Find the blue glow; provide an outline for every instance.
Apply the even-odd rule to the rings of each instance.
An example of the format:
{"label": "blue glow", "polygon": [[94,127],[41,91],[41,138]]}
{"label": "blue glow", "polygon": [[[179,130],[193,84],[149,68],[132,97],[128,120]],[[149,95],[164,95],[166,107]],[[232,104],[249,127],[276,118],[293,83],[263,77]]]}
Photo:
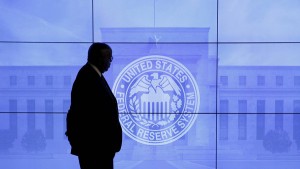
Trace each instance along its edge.
{"label": "blue glow", "polygon": [[[121,110],[133,110],[128,107],[123,109],[122,104],[129,106],[133,97],[149,96],[149,90],[131,96],[121,97],[120,88],[130,91],[135,82],[142,78],[142,74],[137,74],[131,83],[120,83],[120,79],[126,68],[147,56],[160,56],[159,61],[169,58],[181,64],[195,82],[191,80],[199,92],[199,100],[189,100],[189,104],[195,106],[190,116],[196,117],[187,130],[173,140],[162,141],[158,145],[136,140],[130,133],[123,132],[123,149],[115,156],[115,169],[151,169],[155,168],[170,169],[180,168],[189,169],[250,169],[265,168],[280,169],[300,168],[300,58],[300,27],[300,0],[279,1],[267,0],[263,1],[243,0],[132,0],[128,1],[118,0],[70,0],[62,1],[17,0],[13,1],[3,0],[0,4],[0,130],[0,168],[18,169],[22,168],[35,169],[52,169],[79,168],[78,159],[70,154],[70,148],[65,135],[65,115],[70,103],[70,90],[79,67],[86,62],[88,48],[91,42],[96,41],[108,42],[112,48],[114,59],[110,70],[104,75],[118,97],[121,121],[127,114]],[[177,100],[182,100],[184,106],[188,102],[184,96],[176,98],[171,91],[164,90],[159,96],[171,95],[178,105],[172,113],[176,116],[166,120],[174,121],[189,115]],[[160,123],[155,119],[153,125],[149,126],[150,132],[159,130],[165,126],[170,127],[172,123]],[[150,79],[150,73],[158,73],[157,80],[167,75],[176,78],[176,74],[147,70],[146,74]],[[175,82],[182,92],[193,85]],[[132,124],[123,123],[123,130],[127,126],[132,129]],[[177,132],[174,128],[168,131],[170,135]],[[140,125],[149,117],[139,119]],[[162,89],[163,82],[157,86]],[[159,132],[155,139],[160,139]]]}

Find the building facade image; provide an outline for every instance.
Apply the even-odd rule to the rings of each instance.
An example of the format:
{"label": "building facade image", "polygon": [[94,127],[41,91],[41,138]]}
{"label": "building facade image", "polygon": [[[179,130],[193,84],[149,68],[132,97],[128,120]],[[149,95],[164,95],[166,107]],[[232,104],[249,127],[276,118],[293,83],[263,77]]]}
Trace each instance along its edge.
{"label": "building facade image", "polygon": [[[159,29],[145,28],[108,28],[101,30],[103,41],[109,41],[113,50],[114,60],[111,68],[105,75],[111,87],[115,85],[120,74],[126,66],[145,56],[151,57],[160,56],[173,59],[184,66],[183,70],[187,71],[195,80],[199,94],[198,109],[190,113],[198,116],[189,129],[182,137],[164,145],[149,145],[138,142],[124,133],[124,146],[116,158],[116,165],[121,168],[124,164],[135,166],[142,165],[146,161],[151,161],[155,164],[164,165],[163,161],[167,161],[168,165],[196,168],[202,167],[215,168],[216,160],[264,160],[273,157],[263,144],[267,133],[272,130],[286,132],[290,144],[283,151],[289,159],[295,160],[299,158],[300,122],[300,66],[234,66],[218,65],[217,55],[210,54],[209,49],[217,47],[215,44],[203,43],[208,41],[209,28],[163,28]],[[1,75],[0,92],[1,123],[0,128],[2,141],[0,145],[2,151],[14,158],[27,158],[28,152],[36,152],[46,158],[56,159],[61,156],[68,157],[70,149],[65,134],[65,119],[70,103],[70,93],[73,82],[80,67],[79,65],[67,66],[0,66]],[[135,42],[145,42],[143,43],[118,43],[133,38]],[[187,90],[184,85],[177,83],[183,90]]]}

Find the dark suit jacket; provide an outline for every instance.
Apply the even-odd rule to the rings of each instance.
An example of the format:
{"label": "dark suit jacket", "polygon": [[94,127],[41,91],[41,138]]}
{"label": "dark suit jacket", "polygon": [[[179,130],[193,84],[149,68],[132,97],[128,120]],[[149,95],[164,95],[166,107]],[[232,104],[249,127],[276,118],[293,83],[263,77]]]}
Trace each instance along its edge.
{"label": "dark suit jacket", "polygon": [[90,64],[88,62],[80,69],[74,82],[71,93],[71,105],[67,115],[67,129],[66,134],[71,146],[71,154],[78,155],[82,153],[98,153],[105,154],[114,153],[120,151],[122,143],[122,131],[119,120],[117,102],[115,97],[104,79],[100,77]]}

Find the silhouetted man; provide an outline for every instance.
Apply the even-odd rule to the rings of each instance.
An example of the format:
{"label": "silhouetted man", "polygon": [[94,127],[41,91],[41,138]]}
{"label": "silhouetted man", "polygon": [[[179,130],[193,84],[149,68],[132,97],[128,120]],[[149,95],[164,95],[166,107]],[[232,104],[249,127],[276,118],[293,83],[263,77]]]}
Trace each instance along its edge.
{"label": "silhouetted man", "polygon": [[112,49],[106,43],[94,43],[89,47],[88,54],[87,63],[81,67],[73,84],[71,94],[71,105],[67,115],[67,129],[66,134],[72,149],[71,150],[71,154],[78,156],[79,162],[81,169],[113,169],[113,160],[116,152],[120,151],[122,143],[122,131],[118,116],[118,112],[117,101],[105,79],[103,73],[108,70],[113,59],[112,54]]}

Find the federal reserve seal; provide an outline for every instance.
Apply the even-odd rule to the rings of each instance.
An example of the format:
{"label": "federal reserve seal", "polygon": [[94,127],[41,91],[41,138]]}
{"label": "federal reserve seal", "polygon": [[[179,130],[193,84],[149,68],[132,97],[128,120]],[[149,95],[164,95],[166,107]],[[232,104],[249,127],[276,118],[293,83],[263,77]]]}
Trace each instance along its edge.
{"label": "federal reserve seal", "polygon": [[133,139],[141,143],[149,145],[162,145],[170,143],[182,137],[191,127],[196,119],[200,101],[200,97],[197,84],[190,72],[180,63],[172,58],[156,55],[152,55],[137,59],[124,68],[118,76],[113,86],[113,91],[118,101],[119,117],[124,133]]}

